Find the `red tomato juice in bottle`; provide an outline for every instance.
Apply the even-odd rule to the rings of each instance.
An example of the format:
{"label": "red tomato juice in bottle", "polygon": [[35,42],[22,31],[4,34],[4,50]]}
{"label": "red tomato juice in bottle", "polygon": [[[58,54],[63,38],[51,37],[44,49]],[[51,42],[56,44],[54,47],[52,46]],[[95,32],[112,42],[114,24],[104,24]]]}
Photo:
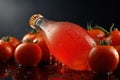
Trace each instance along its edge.
{"label": "red tomato juice in bottle", "polygon": [[30,26],[33,28],[38,29],[36,28],[40,29],[41,28],[44,32],[44,36],[49,49],[50,49],[50,51],[53,55],[54,57],[60,61],[65,65],[74,70],[82,70],[80,71],[86,70],[90,70],[90,68],[88,62],[88,55],[91,48],[96,44],[94,40],[88,35],[87,31],[80,26],[76,24],[70,22],[66,22],[54,21],[48,20],[44,18],[39,14],[36,14],[32,16],[30,20]]}

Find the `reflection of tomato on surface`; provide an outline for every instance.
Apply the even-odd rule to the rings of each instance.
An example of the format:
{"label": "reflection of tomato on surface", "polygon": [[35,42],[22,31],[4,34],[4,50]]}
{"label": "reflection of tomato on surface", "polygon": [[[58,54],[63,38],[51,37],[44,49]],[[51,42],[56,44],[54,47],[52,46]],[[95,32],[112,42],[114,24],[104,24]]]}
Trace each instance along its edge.
{"label": "reflection of tomato on surface", "polygon": [[74,80],[91,80],[93,75],[93,73],[88,71],[81,71],[83,72],[75,73],[74,73],[72,77],[73,79]]}
{"label": "reflection of tomato on surface", "polygon": [[4,71],[0,71],[0,78],[5,78],[9,76],[9,74],[10,73],[6,72],[6,70]]}
{"label": "reflection of tomato on surface", "polygon": [[7,70],[2,70],[1,72],[0,70],[0,78],[5,78],[9,76],[9,73],[5,71]]}
{"label": "reflection of tomato on surface", "polygon": [[116,75],[112,75],[106,74],[107,75],[103,74],[105,75],[100,75],[94,74],[91,80],[114,80],[118,79],[114,76]]}
{"label": "reflection of tomato on surface", "polygon": [[34,43],[39,45],[42,51],[42,58],[41,62],[45,63],[49,63],[50,59],[50,55],[49,50],[45,42],[42,34],[44,33],[40,30],[38,30],[32,29],[32,30],[23,36],[22,42],[29,41],[33,42]]}
{"label": "reflection of tomato on surface", "polygon": [[34,44],[30,42],[26,42],[19,44],[15,50],[14,56],[16,63],[17,63],[23,66],[35,66],[41,61],[42,55],[41,48],[36,44]]}
{"label": "reflection of tomato on surface", "polygon": [[54,78],[49,78],[49,80],[66,80],[66,79],[58,77],[52,77]]}
{"label": "reflection of tomato on surface", "polygon": [[49,69],[43,66],[41,67],[39,67],[41,74],[41,80],[50,80],[48,79],[49,77]]}
{"label": "reflection of tomato on surface", "polygon": [[13,72],[16,72],[17,67],[18,67],[16,63],[14,62],[8,62],[7,65],[7,70],[9,74],[9,76],[11,76],[15,73]]}
{"label": "reflection of tomato on surface", "polygon": [[13,76],[13,80],[41,80],[41,74],[40,70],[36,67],[19,67],[16,72],[15,72]]}
{"label": "reflection of tomato on surface", "polygon": [[67,71],[69,72],[59,73],[55,73],[50,75],[49,80],[91,80],[93,75],[93,73],[88,71],[78,71],[80,72],[71,71],[73,72],[69,71],[71,72]]}
{"label": "reflection of tomato on surface", "polygon": [[0,64],[0,78],[4,78],[8,76],[9,76],[8,70],[7,69],[7,65],[5,64]]}

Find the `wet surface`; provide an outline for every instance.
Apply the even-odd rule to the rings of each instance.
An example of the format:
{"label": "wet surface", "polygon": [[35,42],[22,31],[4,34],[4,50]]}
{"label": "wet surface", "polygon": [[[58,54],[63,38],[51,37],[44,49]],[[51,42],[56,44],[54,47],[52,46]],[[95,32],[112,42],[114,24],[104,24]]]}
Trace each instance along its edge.
{"label": "wet surface", "polygon": [[111,74],[107,74],[101,75],[96,74],[90,71],[77,71],[71,70],[65,67],[63,67],[59,65],[44,65],[36,67],[23,67],[19,66],[13,62],[7,62],[9,63],[0,64],[0,80],[120,80],[120,73],[119,73],[120,71],[118,70],[117,70]]}

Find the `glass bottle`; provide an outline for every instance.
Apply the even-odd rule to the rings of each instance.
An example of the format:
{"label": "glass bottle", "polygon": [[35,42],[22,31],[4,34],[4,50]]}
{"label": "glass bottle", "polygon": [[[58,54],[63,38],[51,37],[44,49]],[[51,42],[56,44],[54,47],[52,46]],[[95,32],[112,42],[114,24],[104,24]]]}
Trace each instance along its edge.
{"label": "glass bottle", "polygon": [[32,28],[37,29],[42,29],[44,33],[44,37],[48,47],[50,51],[53,55],[53,56],[71,69],[75,70],[79,70],[83,71],[86,70],[90,70],[90,69],[88,61],[88,55],[91,48],[96,44],[94,40],[89,36],[86,30],[82,27],[76,24],[69,22],[55,21],[49,20],[43,17],[43,16],[39,14],[35,14],[30,18],[29,23],[29,24]]}

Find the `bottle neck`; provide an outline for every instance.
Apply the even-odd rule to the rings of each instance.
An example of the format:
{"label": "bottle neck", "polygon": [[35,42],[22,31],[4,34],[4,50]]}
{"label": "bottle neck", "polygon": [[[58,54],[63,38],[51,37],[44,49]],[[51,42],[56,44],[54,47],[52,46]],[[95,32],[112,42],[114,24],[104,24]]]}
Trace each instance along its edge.
{"label": "bottle neck", "polygon": [[43,29],[44,25],[48,20],[42,17],[38,17],[40,18],[37,18],[34,24],[34,26],[38,29]]}

